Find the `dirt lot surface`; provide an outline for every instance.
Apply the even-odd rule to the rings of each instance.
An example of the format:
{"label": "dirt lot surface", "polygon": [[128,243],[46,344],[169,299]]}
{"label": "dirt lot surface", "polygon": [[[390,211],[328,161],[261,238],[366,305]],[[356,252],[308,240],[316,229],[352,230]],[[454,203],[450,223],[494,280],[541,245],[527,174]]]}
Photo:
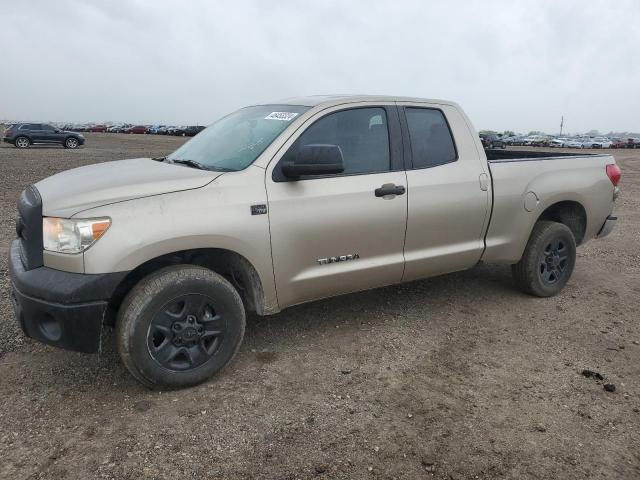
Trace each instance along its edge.
{"label": "dirt lot surface", "polygon": [[[115,159],[162,155],[174,149],[184,139],[133,135],[87,134],[87,146],[74,152],[58,148],[33,148],[21,151],[7,145],[0,146],[1,185],[0,238],[0,478],[227,479],[367,478],[520,479],[640,478],[640,248],[640,150],[612,151],[623,168],[622,196],[616,209],[621,218],[617,228],[608,238],[579,247],[576,271],[561,295],[547,299],[532,298],[514,290],[508,267],[478,266],[471,271],[332,299],[293,308],[270,318],[249,317],[245,341],[235,362],[216,378],[198,388],[163,393],[144,389],[125,371],[112,347],[100,356],[78,354],[44,346],[25,338],[16,326],[8,295],[7,250],[14,233],[15,202],[22,188],[39,179],[76,166]],[[605,382],[585,378],[581,373],[584,368],[601,372]],[[614,394],[603,390],[603,383],[616,384]]]}

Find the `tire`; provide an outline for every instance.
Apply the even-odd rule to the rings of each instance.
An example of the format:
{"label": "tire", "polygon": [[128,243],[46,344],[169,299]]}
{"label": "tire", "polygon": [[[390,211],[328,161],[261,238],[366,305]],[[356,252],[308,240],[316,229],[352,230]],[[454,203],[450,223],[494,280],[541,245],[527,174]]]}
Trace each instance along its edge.
{"label": "tire", "polygon": [[27,148],[31,145],[31,141],[26,137],[24,136],[20,136],[15,139],[14,143],[15,147],[20,148]]}
{"label": "tire", "polygon": [[526,293],[540,297],[547,297],[555,295],[561,291],[571,276],[575,265],[576,251],[576,243],[572,231],[565,225],[557,222],[547,221],[539,221],[535,225],[529,239],[523,255],[520,261],[512,266],[512,275],[519,288]]}
{"label": "tire", "polygon": [[78,148],[79,144],[79,142],[76,138],[72,137],[68,137],[65,141],[64,143],[64,147],[69,149],[73,149]]}
{"label": "tire", "polygon": [[245,328],[245,310],[238,292],[225,278],[206,268],[189,265],[178,265],[160,269],[141,280],[126,296],[119,310],[116,323],[116,339],[118,351],[125,366],[134,377],[147,387],[174,389],[196,385],[210,378],[228,364],[236,354],[241,344]]}

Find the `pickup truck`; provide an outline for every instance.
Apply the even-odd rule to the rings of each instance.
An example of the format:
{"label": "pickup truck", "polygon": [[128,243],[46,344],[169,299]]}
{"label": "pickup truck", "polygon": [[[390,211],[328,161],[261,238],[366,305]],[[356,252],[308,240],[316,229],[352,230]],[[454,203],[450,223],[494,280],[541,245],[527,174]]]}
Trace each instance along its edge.
{"label": "pickup truck", "polygon": [[25,189],[18,202],[17,238],[9,249],[12,296],[17,318],[27,336],[58,347],[85,352],[100,352],[103,326],[115,326],[115,339],[122,361],[134,377],[149,388],[178,388],[201,383],[228,364],[238,350],[244,335],[246,310],[269,316],[291,305],[467,269],[483,261],[512,265],[514,284],[531,295],[545,297],[559,293],[575,269],[576,245],[609,234],[617,220],[612,214],[621,173],[610,154],[579,155],[508,150],[485,152],[473,124],[454,102],[413,98],[366,96],[316,96],[245,107],[219,120],[166,157],[123,160],[81,167],[51,176]]}

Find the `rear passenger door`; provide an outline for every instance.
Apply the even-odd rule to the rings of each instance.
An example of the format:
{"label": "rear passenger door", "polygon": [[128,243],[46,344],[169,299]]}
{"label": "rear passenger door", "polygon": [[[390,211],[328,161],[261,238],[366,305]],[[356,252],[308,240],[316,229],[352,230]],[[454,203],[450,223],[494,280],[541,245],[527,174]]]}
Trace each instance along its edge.
{"label": "rear passenger door", "polygon": [[[267,170],[266,180],[274,272],[280,308],[316,299],[401,282],[404,264],[403,253],[407,213],[406,178],[402,157],[402,138],[397,110],[392,102],[388,105],[359,104],[357,108],[334,107],[316,114],[281,148],[285,153],[273,159]],[[296,154],[300,147],[311,144],[338,145],[343,152],[344,173],[300,178],[292,181],[282,174],[282,164]],[[375,191],[384,185],[402,187],[397,194],[377,195]]]}
{"label": "rear passenger door", "polygon": [[42,124],[30,124],[29,133],[32,139],[36,143],[47,143],[45,132]]}
{"label": "rear passenger door", "polygon": [[488,174],[477,149],[466,120],[455,107],[447,105],[415,104],[406,103],[401,105],[401,114],[405,151],[409,158],[407,170],[408,194],[408,213],[407,230],[404,254],[406,263],[403,282],[425,277],[469,268],[479,261],[484,247],[484,229],[488,219],[489,199]]}

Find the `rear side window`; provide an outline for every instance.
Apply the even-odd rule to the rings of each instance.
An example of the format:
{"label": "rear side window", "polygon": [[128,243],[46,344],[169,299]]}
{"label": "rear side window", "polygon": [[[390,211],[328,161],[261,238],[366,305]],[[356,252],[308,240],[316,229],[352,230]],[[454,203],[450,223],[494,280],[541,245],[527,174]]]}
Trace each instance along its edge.
{"label": "rear side window", "polygon": [[309,127],[298,139],[285,155],[283,162],[294,157],[302,146],[312,144],[330,144],[339,146],[342,151],[344,163],[344,171],[341,175],[347,175],[386,172],[391,170],[388,127],[385,109],[374,106],[374,108],[360,108],[335,112],[320,119]]}
{"label": "rear side window", "polygon": [[450,130],[443,113],[439,110],[426,108],[412,108],[405,108],[411,146],[413,166],[414,169],[426,168],[456,161],[457,153]]}
{"label": "rear side window", "polygon": [[50,131],[53,132],[55,130],[54,127],[51,126],[46,124],[43,124],[41,129],[46,131]]}

